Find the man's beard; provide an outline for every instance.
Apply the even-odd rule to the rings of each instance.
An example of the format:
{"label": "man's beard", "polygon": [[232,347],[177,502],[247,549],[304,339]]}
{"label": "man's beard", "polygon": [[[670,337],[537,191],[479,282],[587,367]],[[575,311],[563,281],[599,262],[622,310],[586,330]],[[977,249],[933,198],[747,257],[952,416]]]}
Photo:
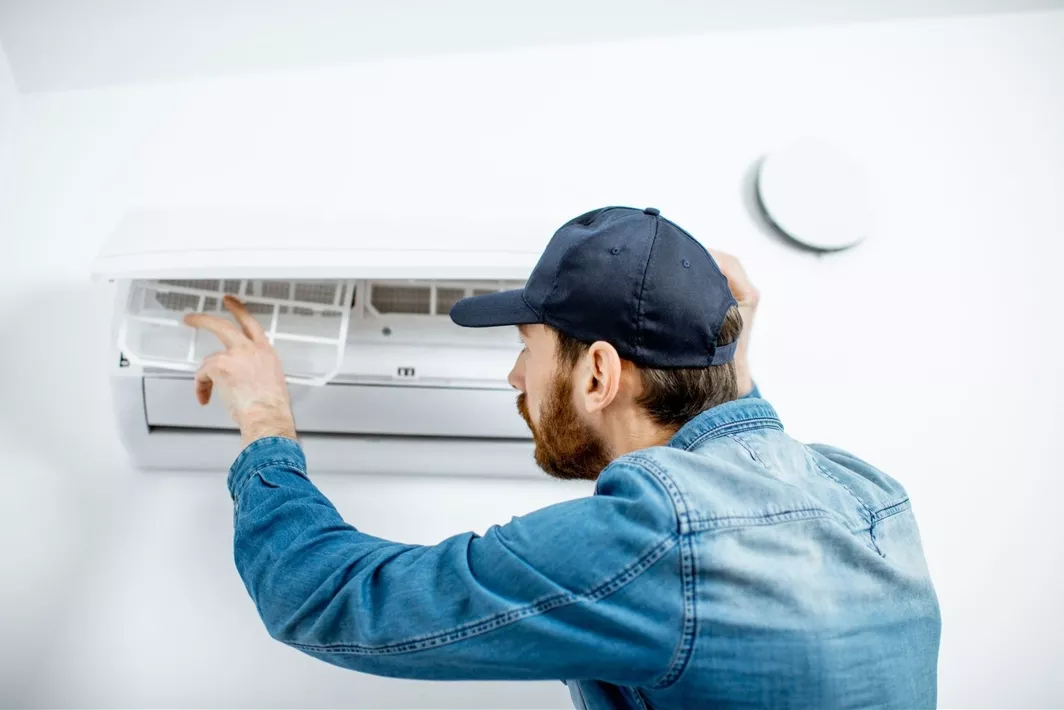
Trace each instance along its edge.
{"label": "man's beard", "polygon": [[544,471],[553,477],[566,480],[595,480],[611,460],[604,442],[578,416],[571,394],[570,377],[559,373],[553,380],[541,408],[539,427],[533,425],[529,414],[525,393],[519,395],[517,401],[518,410],[532,432],[535,444],[535,460]]}

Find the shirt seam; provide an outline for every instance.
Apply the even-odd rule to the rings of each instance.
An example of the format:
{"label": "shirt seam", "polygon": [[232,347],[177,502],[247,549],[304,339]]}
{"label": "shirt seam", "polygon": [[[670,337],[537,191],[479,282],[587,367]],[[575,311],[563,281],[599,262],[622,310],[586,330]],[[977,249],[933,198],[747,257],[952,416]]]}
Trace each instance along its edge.
{"label": "shirt seam", "polygon": [[629,454],[623,458],[621,462],[635,462],[655,479],[668,495],[673,507],[673,511],[677,521],[677,530],[682,536],[687,530],[691,516],[686,499],[679,487],[670,475],[656,461],[641,454]]}
{"label": "shirt seam", "polygon": [[669,667],[666,672],[652,687],[659,690],[667,688],[677,682],[687,668],[693,652],[694,641],[697,635],[697,576],[695,572],[696,561],[693,534],[684,534],[680,540],[682,580],[682,590],[684,606],[684,616],[680,641],[675,650]]}
{"label": "shirt seam", "polygon": [[768,468],[765,464],[753,449],[742,439],[735,434],[743,432],[730,432],[725,435],[746,451],[753,461],[758,464],[763,468]]}
{"label": "shirt seam", "polygon": [[[704,518],[692,521],[692,532],[702,532],[716,530],[746,527],[768,526],[783,523],[821,518],[834,519],[840,522],[846,522],[830,511],[821,508],[809,507],[764,514],[718,516],[710,518]],[[850,526],[844,526],[848,531]]]}
{"label": "shirt seam", "polygon": [[[232,488],[232,499],[237,502],[252,479],[266,469],[278,465],[288,465],[293,471],[297,475],[306,480],[309,480],[298,459],[291,456],[283,458],[276,458],[257,463],[251,470],[246,473],[241,473],[234,477]],[[238,481],[237,478],[243,479]]]}
{"label": "shirt seam", "polygon": [[631,694],[634,698],[638,705],[638,710],[648,710],[648,707],[644,699],[640,690],[636,687],[631,687]]}
{"label": "shirt seam", "polygon": [[783,427],[778,419],[770,417],[757,417],[718,425],[696,437],[691,441],[684,445],[683,449],[689,451],[708,440],[722,437],[727,435],[755,429],[773,428],[782,431]]}
{"label": "shirt seam", "polygon": [[[250,443],[243,449],[231,465],[227,481],[232,500],[237,501],[237,488],[243,491],[249,479],[264,468],[281,463],[292,464],[302,477],[309,479],[305,472],[305,459],[299,442],[286,437],[264,437]],[[281,448],[282,452],[269,452],[264,455],[268,457],[265,461],[254,461],[260,449],[269,449],[276,446]],[[283,451],[291,447],[295,447],[295,451]],[[244,471],[250,467],[250,471]]]}
{"label": "shirt seam", "polygon": [[892,516],[906,511],[911,509],[911,500],[907,497],[904,499],[875,511],[873,515],[874,522],[877,523]]}
{"label": "shirt seam", "polygon": [[579,602],[596,602],[625,587],[668,553],[678,543],[678,536],[670,533],[637,560],[598,586],[585,593],[566,592],[550,595],[519,608],[499,612],[483,619],[430,635],[375,646],[363,644],[316,644],[288,643],[292,647],[309,652],[372,656],[401,654],[439,647],[479,636],[528,618]]}
{"label": "shirt seam", "polygon": [[684,606],[684,617],[680,637],[674,650],[668,666],[662,676],[650,686],[658,689],[666,687],[676,682],[686,667],[692,653],[696,628],[696,590],[695,557],[691,533],[691,518],[689,506],[678,485],[665,469],[652,459],[639,455],[628,455],[624,460],[641,464],[641,468],[650,474],[665,490],[673,504],[678,527],[681,558],[681,590]]}
{"label": "shirt seam", "polygon": [[857,495],[855,491],[847,484],[837,477],[828,472],[820,463],[814,455],[807,449],[806,454],[816,468],[821,474],[841,487],[856,501],[866,514],[869,525],[869,539],[872,547],[881,557],[884,556],[876,541],[875,534],[875,527],[876,519],[875,514],[865,501]]}

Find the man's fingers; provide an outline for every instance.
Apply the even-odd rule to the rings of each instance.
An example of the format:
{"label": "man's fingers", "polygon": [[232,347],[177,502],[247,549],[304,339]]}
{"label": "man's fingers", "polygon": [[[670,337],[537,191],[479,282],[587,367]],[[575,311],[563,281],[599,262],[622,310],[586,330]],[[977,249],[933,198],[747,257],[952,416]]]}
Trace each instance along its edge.
{"label": "man's fingers", "polygon": [[195,390],[197,401],[202,405],[208,405],[213,389],[213,382],[209,375],[201,370],[197,372],[195,380]]}
{"label": "man's fingers", "polygon": [[262,343],[269,342],[264,330],[260,324],[241,301],[231,295],[227,295],[223,300],[225,307],[233,314],[237,321],[241,326],[245,335],[253,342]]}
{"label": "man's fingers", "polygon": [[184,323],[189,326],[206,330],[214,334],[224,346],[228,347],[248,343],[248,338],[236,325],[224,318],[203,313],[194,313],[184,316]]}
{"label": "man's fingers", "polygon": [[735,256],[715,249],[709,249],[710,254],[717,263],[723,274],[727,279],[730,287],[737,301],[746,304],[756,304],[760,296],[758,289],[752,284],[741,263]]}
{"label": "man's fingers", "polygon": [[204,359],[195,375],[195,389],[198,402],[202,405],[208,404],[213,390],[213,382],[212,374],[216,372],[217,356],[221,353],[216,353]]}

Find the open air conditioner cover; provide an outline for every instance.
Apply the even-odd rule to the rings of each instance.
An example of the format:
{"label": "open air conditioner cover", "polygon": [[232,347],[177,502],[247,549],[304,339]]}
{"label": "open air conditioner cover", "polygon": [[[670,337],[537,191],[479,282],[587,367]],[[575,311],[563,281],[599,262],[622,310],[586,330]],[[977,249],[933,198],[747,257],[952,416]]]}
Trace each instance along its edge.
{"label": "open air conditioner cover", "polygon": [[212,207],[178,209],[146,209],[128,213],[94,262],[93,277],[111,279],[177,278],[342,279],[361,278],[402,279],[416,278],[525,279],[555,228],[545,221],[456,217],[430,217],[402,214],[322,214]]}
{"label": "open air conditioner cover", "polygon": [[[464,329],[452,324],[447,313],[464,296],[521,287],[552,231],[546,225],[488,220],[381,216],[325,217],[215,208],[135,212],[126,218],[95,263],[94,275],[116,281],[115,333],[121,366],[113,379],[124,437],[136,460],[145,466],[201,466],[231,444],[233,424],[219,402],[200,408],[192,394],[192,374],[206,355],[220,348],[213,335],[183,325],[185,313],[201,311],[228,317],[221,304],[226,293],[241,298],[269,335],[285,367],[300,435],[326,468],[435,473],[532,473],[529,431],[517,413],[507,375],[520,349],[514,329]],[[465,464],[439,457],[461,450]]]}

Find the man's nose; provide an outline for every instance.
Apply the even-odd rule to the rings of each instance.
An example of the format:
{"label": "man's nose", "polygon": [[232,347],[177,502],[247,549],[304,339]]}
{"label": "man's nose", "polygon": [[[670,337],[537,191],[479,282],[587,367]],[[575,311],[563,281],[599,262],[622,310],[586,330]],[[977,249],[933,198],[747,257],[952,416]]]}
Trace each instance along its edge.
{"label": "man's nose", "polygon": [[520,356],[511,370],[507,378],[510,385],[521,392],[525,392],[525,385],[524,370],[522,360],[522,356]]}

